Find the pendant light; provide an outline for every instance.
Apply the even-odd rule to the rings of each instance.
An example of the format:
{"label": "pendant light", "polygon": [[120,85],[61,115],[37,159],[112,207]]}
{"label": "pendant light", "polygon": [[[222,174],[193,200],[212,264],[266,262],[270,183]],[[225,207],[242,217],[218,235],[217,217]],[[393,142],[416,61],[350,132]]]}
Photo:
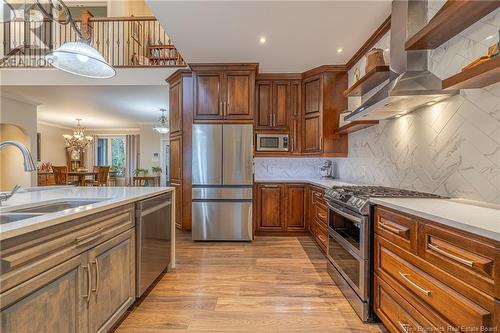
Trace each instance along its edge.
{"label": "pendant light", "polygon": [[159,124],[153,128],[155,130],[161,134],[165,134],[169,133],[168,122],[168,120],[165,114],[165,112],[168,110],[164,109],[160,109],[160,110],[162,113],[161,117],[159,119]]}
{"label": "pendant light", "polygon": [[[91,40],[91,36],[84,36],[82,32],[77,26],[68,8],[62,0],[58,0],[54,2],[49,2],[51,9],[47,10],[43,7],[39,0],[36,0],[36,5],[45,18],[49,19],[54,22],[63,25],[70,24],[80,40],[73,42],[67,42],[55,50],[48,52],[45,57],[50,64],[59,69],[77,75],[92,78],[110,78],[115,76],[116,72],[114,68],[108,64],[99,51],[90,45]],[[60,20],[52,15],[52,9],[64,13],[64,20]]]}
{"label": "pendant light", "polygon": [[108,64],[99,52],[85,41],[81,40],[76,42],[67,42],[60,47],[53,51],[49,52],[46,56],[47,61],[53,66],[59,69],[73,74],[91,78],[110,78],[115,76],[116,72],[113,67]]}
{"label": "pendant light", "polygon": [[13,7],[5,0],[0,0],[0,6],[1,4],[0,11],[0,23],[4,23],[9,22],[14,20],[16,16]]}

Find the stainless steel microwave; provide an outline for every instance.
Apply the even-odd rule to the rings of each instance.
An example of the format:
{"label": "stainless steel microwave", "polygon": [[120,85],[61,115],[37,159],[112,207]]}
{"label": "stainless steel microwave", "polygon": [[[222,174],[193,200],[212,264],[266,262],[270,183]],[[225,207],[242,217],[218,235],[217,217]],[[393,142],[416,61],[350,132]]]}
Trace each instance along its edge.
{"label": "stainless steel microwave", "polygon": [[289,134],[264,134],[260,133],[262,134],[257,134],[257,151],[289,151]]}

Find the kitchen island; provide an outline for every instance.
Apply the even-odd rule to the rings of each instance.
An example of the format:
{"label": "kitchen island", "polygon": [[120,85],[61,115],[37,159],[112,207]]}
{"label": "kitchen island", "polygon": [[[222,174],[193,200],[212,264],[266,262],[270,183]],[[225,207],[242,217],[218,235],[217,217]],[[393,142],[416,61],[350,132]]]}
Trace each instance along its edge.
{"label": "kitchen island", "polygon": [[[59,332],[82,331],[100,332],[109,330],[135,301],[137,296],[138,252],[141,228],[136,229],[138,218],[137,204],[151,200],[162,200],[171,207],[175,206],[173,188],[101,187],[83,188],[79,187],[22,193],[15,194],[0,210],[2,221],[0,226],[1,254],[0,276],[2,281],[0,288],[1,330],[11,332],[46,331]],[[175,223],[174,208],[169,217],[160,216],[165,222],[163,227],[169,229],[168,235],[170,244],[170,267],[175,268]]]}

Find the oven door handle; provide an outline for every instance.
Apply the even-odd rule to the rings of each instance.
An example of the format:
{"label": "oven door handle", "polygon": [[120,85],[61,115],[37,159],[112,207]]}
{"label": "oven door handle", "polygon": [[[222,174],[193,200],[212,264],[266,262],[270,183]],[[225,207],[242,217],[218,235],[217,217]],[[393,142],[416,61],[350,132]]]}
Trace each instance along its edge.
{"label": "oven door handle", "polygon": [[353,215],[343,211],[343,210],[338,207],[333,206],[331,203],[328,203],[328,207],[336,213],[346,218],[358,223],[363,223],[365,219],[365,217],[361,217]]}

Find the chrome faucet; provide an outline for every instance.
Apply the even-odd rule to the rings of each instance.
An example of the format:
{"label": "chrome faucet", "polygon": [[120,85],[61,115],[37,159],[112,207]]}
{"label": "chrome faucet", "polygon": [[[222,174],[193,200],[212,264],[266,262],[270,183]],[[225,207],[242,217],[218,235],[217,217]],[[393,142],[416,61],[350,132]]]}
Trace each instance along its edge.
{"label": "chrome faucet", "polygon": [[[37,168],[34,162],[30,152],[28,148],[23,144],[19,142],[15,141],[4,141],[0,143],[0,150],[8,146],[13,146],[18,148],[21,152],[23,156],[24,171],[28,172],[35,171]],[[2,202],[7,200],[15,194],[22,186],[16,185],[11,191],[10,193],[4,193],[0,194],[0,207]]]}

